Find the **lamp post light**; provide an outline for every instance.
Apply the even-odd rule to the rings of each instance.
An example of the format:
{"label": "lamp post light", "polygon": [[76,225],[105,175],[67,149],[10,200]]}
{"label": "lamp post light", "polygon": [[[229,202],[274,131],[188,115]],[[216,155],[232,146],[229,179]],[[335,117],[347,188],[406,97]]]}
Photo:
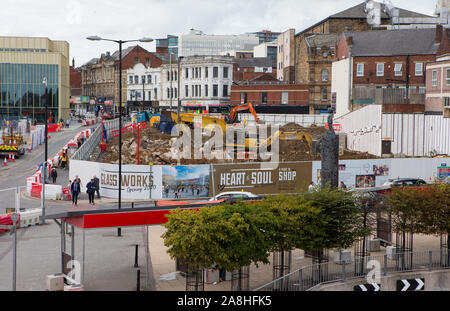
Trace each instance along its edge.
{"label": "lamp post light", "polygon": [[41,203],[42,211],[41,224],[45,224],[45,189],[47,174],[47,170],[48,148],[48,98],[47,91],[48,93],[47,84],[47,79],[48,78],[44,77],[42,83],[45,87],[45,91],[44,95],[45,99],[44,114],[45,121],[44,119],[45,129],[45,143],[44,156],[44,160],[41,172],[42,182],[42,188]]}
{"label": "lamp post light", "polygon": [[178,91],[177,93],[178,97],[177,114],[177,120],[179,120],[180,109],[181,103],[181,86],[180,88],[182,75],[181,68],[181,61],[183,58],[183,56],[179,56],[178,59]]}
{"label": "lamp post light", "polygon": [[[145,43],[152,42],[154,39],[145,37],[137,40],[115,40],[102,38],[98,36],[90,36],[86,39],[93,41],[107,41],[114,42],[119,44],[119,170],[118,193],[118,209],[121,209],[121,202],[122,180],[122,122],[122,44],[130,42],[137,42],[137,41]],[[118,236],[121,236],[121,228],[118,228]]]}

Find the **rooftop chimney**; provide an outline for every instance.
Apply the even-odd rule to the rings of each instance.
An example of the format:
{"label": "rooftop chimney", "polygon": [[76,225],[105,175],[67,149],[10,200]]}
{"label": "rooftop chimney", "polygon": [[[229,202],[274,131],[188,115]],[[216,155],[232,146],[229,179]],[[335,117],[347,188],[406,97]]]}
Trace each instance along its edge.
{"label": "rooftop chimney", "polygon": [[346,39],[348,46],[349,44],[349,46],[353,44],[353,38],[354,37],[351,36],[347,37],[347,41]]}
{"label": "rooftop chimney", "polygon": [[436,25],[436,43],[441,43],[442,39],[443,31],[443,26],[441,25]]}

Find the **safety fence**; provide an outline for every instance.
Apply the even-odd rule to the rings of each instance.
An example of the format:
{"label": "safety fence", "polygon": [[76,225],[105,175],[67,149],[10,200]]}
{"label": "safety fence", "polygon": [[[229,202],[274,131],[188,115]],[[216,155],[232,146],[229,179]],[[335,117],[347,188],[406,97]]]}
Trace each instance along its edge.
{"label": "safety fence", "polygon": [[[71,157],[71,159],[76,160],[88,160],[90,156],[96,147],[98,147],[101,141],[102,137],[102,127],[98,126],[91,134],[90,136]],[[115,119],[111,120],[105,121],[103,123],[106,130],[107,137],[110,137],[113,131],[118,131],[119,127],[119,119]]]}
{"label": "safety fence", "polygon": [[308,291],[318,286],[334,282],[343,281],[360,278],[366,278],[371,271],[377,268],[381,276],[402,272],[427,271],[446,269],[450,268],[449,256],[450,254],[448,248],[440,251],[398,252],[394,252],[389,254],[364,257],[357,257],[346,260],[335,260],[306,266],[296,270],[255,289],[252,291]]}
{"label": "safety fence", "polygon": [[[318,114],[320,115],[312,114],[314,115],[307,114],[258,114],[259,120],[263,121],[267,124],[283,126],[285,124],[293,122],[305,127],[308,127],[312,125],[320,126],[324,126],[327,122],[328,114]],[[239,121],[246,120],[248,125],[256,125],[256,122],[251,114],[244,113],[240,113],[238,116]]]}

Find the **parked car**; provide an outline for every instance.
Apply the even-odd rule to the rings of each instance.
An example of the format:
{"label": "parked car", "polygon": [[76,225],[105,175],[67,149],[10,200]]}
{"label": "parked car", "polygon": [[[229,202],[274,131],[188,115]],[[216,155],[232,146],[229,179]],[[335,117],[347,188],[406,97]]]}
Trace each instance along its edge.
{"label": "parked car", "polygon": [[208,201],[212,201],[224,199],[249,199],[253,198],[257,199],[261,197],[250,192],[243,192],[237,191],[235,192],[224,192],[219,194],[214,197],[213,197]]}
{"label": "parked car", "polygon": [[396,179],[390,179],[383,184],[383,185],[400,186],[420,186],[428,184],[423,180],[418,178],[398,178]]}

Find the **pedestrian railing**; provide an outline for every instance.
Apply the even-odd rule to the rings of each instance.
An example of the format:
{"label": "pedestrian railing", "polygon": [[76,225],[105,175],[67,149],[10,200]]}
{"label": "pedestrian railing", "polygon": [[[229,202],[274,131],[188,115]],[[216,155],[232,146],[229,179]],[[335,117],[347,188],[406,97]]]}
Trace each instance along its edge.
{"label": "pedestrian railing", "polygon": [[343,261],[339,262],[333,261],[310,265],[303,267],[270,282],[253,290],[254,291],[308,291],[315,287],[329,283],[367,277],[370,271],[378,272],[380,276],[386,276],[390,274],[401,272],[428,271],[446,269],[450,269],[449,250],[446,249],[442,251],[432,251],[410,252],[398,253],[391,255],[381,255],[365,257],[355,257],[348,261]]}
{"label": "pedestrian railing", "polygon": [[[92,154],[95,148],[99,146],[102,136],[102,127],[100,124],[95,130],[81,146],[77,150],[72,156],[71,159],[78,160],[88,160],[90,155]],[[118,131],[119,127],[119,119],[112,119],[114,120],[103,121],[107,134],[107,138],[111,138],[113,131]]]}

